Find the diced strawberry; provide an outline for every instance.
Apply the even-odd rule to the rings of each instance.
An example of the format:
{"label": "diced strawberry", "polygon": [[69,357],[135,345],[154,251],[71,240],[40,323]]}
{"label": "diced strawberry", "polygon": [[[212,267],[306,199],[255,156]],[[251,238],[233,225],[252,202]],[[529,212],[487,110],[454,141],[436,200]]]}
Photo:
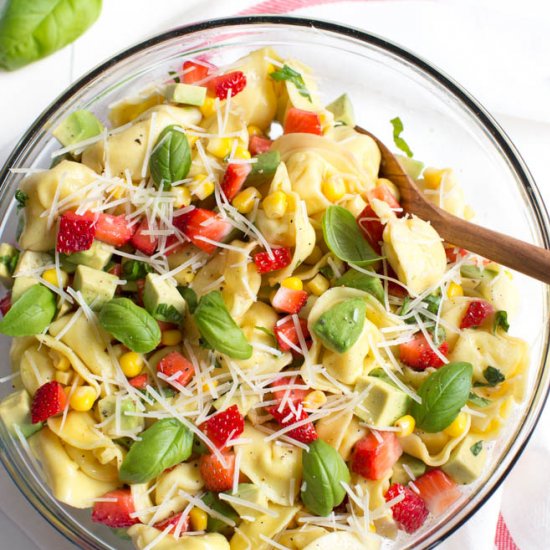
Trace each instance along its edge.
{"label": "diced strawberry", "polygon": [[146,389],[146,388],[149,383],[149,378],[147,373],[142,373],[128,380],[129,384],[133,387],[137,389],[142,390]]}
{"label": "diced strawberry", "polygon": [[203,64],[190,60],[183,63],[183,82],[186,84],[194,84],[198,82],[202,81],[207,78],[209,71],[209,67]]}
{"label": "diced strawberry", "polygon": [[441,514],[447,510],[454,502],[460,498],[461,493],[456,483],[440,469],[433,469],[419,477],[414,482],[414,486],[417,490],[419,495],[424,501],[429,511],[436,516]]}
{"label": "diced strawberry", "polygon": [[392,281],[388,281],[388,293],[393,296],[399,298],[403,299],[408,296],[408,293],[406,289],[402,286]]}
{"label": "diced strawberry", "polygon": [[180,353],[176,351],[173,351],[162,358],[157,365],[157,371],[172,379],[175,382],[182,386],[186,386],[192,379],[195,373],[193,364]]}
{"label": "diced strawberry", "polygon": [[146,234],[150,230],[148,220],[144,219],[137,228],[137,229],[131,238],[131,244],[138,250],[145,254],[150,256],[156,251],[158,244],[158,237]]}
{"label": "diced strawberry", "polygon": [[216,213],[207,209],[195,208],[194,209],[182,215],[174,217],[173,224],[181,231],[198,247],[208,253],[212,253],[217,249],[217,245],[202,239],[208,239],[217,242],[221,242],[228,235],[232,228],[231,224]]}
{"label": "diced strawberry", "polygon": [[239,93],[246,87],[247,82],[246,77],[242,71],[234,71],[213,78],[208,81],[207,85],[209,92],[222,100],[226,99],[230,91],[231,93],[231,97],[235,97]]}
{"label": "diced strawberry", "polygon": [[[162,521],[158,522],[154,524],[154,528],[160,531],[164,531],[168,526],[172,526],[166,533],[174,536],[177,530],[177,526],[180,522],[183,512],[180,512],[169,517]],[[187,515],[181,524],[181,527],[179,531],[180,536],[188,530],[189,524],[189,515]]]}
{"label": "diced strawberry", "polygon": [[448,263],[453,263],[463,257],[467,256],[468,252],[466,249],[461,248],[450,245],[445,245],[445,251]]}
{"label": "diced strawberry", "polygon": [[[290,342],[300,349],[300,340],[293,319],[289,319],[282,323],[274,326],[274,330],[275,336],[277,340],[278,346],[281,351],[287,351],[291,350],[295,351],[293,347],[288,343]],[[307,321],[303,319],[299,319],[299,324],[306,342],[306,346],[309,348],[311,344],[310,334],[307,325]]]}
{"label": "diced strawberry", "polygon": [[[399,345],[400,360],[407,365],[416,370],[424,370],[430,367],[435,368],[441,367],[444,363],[429,344],[422,332],[417,332],[412,339]],[[437,348],[442,355],[446,357],[449,350],[448,344],[445,340]]]}
{"label": "diced strawberry", "polygon": [[423,525],[429,513],[423,500],[415,493],[410,489],[400,484],[394,483],[390,487],[385,495],[386,503],[403,494],[405,495],[404,499],[391,507],[393,518],[399,528],[410,534],[414,532]]}
{"label": "diced strawberry", "polygon": [[130,488],[113,490],[107,493],[102,497],[106,501],[98,501],[94,503],[92,514],[92,521],[106,525],[112,528],[123,528],[131,526],[141,522],[137,517],[131,517],[135,510],[132,494]]}
{"label": "diced strawberry", "polygon": [[168,235],[166,241],[166,249],[164,253],[167,256],[169,256],[176,253],[181,252],[191,244],[187,241],[183,242],[176,237],[176,235]]}
{"label": "diced strawberry", "polygon": [[61,216],[57,238],[56,250],[61,253],[69,254],[90,249],[92,245],[95,235],[95,220],[93,216],[87,215],[78,215],[72,211],[67,211]]}
{"label": "diced strawberry", "polygon": [[67,403],[67,397],[61,384],[56,381],[50,381],[39,387],[33,398],[31,408],[31,419],[33,424],[44,421],[51,417],[61,413],[64,409]]}
{"label": "diced strawberry", "polygon": [[228,441],[238,438],[242,433],[244,429],[244,418],[236,405],[232,405],[231,407],[214,415],[207,421],[200,425],[200,427],[211,441],[219,447],[224,447]]}
{"label": "diced strawberry", "polygon": [[482,300],[477,300],[469,303],[468,307],[460,324],[460,329],[463,329],[480,326],[484,321],[494,313],[494,307],[488,301]]}
{"label": "diced strawberry", "polygon": [[262,136],[254,135],[250,137],[248,148],[251,155],[254,156],[267,152],[271,147],[273,141],[268,138]]}
{"label": "diced strawberry", "polygon": [[[303,379],[299,376],[296,377],[281,377],[269,385],[272,387],[273,398],[280,404],[285,398],[285,404],[291,402],[295,408],[301,404],[309,392],[311,390],[297,388],[288,390],[283,388],[277,391],[276,387],[284,386],[305,385]],[[278,408],[278,404],[274,406]]]}
{"label": "diced strawberry", "polygon": [[293,107],[291,107],[287,112],[284,125],[284,134],[295,133],[309,133],[318,135],[322,135],[321,122],[318,114],[310,111],[303,110]]}
{"label": "diced strawberry", "polygon": [[136,229],[135,225],[130,225],[130,224],[124,215],[117,216],[101,213],[98,218],[96,224],[96,230],[95,237],[99,240],[117,247],[123,246],[125,244],[130,241]]}
{"label": "diced strawberry", "polygon": [[401,446],[395,433],[386,431],[377,431],[376,435],[372,432],[358,442],[354,448],[351,460],[351,467],[352,471],[359,474],[368,479],[376,480],[384,477],[397,461],[403,452]]}
{"label": "diced strawberry", "polygon": [[250,164],[229,164],[227,168],[221,183],[221,188],[228,201],[232,201],[234,197],[238,194],[252,169]]}
{"label": "diced strawberry", "polygon": [[235,454],[232,452],[224,452],[223,456],[227,465],[223,464],[215,454],[204,454],[199,457],[199,471],[205,483],[206,490],[218,492],[226,491],[232,488],[235,464]]}
{"label": "diced strawberry", "polygon": [[295,290],[281,286],[274,295],[272,302],[273,307],[277,310],[292,314],[298,313],[305,304],[307,302],[308,296],[307,292],[302,290]]}
{"label": "diced strawberry", "polygon": [[272,248],[272,252],[273,258],[271,258],[268,252],[260,252],[254,255],[253,259],[258,272],[261,274],[282,269],[290,265],[292,258],[292,254],[290,248],[284,247],[280,247],[278,248]]}
{"label": "diced strawberry", "polygon": [[[282,428],[286,428],[299,422],[307,420],[309,418],[309,414],[299,406],[295,412],[288,404],[280,412],[277,405],[266,408],[267,412],[272,415]],[[283,434],[288,437],[292,438],[303,443],[310,443],[319,438],[314,425],[311,421],[308,422],[293,429]]]}
{"label": "diced strawberry", "polygon": [[0,301],[0,313],[4,316],[6,315],[11,307],[11,292],[8,292]]}
{"label": "diced strawberry", "polygon": [[[368,191],[367,196],[370,202],[371,200],[376,199],[387,203],[391,208],[395,210],[400,209],[400,205],[396,198],[388,187],[384,184],[381,184]],[[400,212],[396,212],[396,216],[400,216]]]}

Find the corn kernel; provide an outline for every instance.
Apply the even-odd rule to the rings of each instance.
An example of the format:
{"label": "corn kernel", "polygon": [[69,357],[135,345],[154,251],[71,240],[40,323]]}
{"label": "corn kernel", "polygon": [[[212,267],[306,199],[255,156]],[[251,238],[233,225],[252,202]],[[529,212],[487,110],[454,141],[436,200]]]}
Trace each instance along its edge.
{"label": "corn kernel", "polygon": [[209,117],[215,113],[216,111],[215,103],[215,99],[210,97],[206,97],[204,102],[202,106],[199,108],[204,117]]}
{"label": "corn kernel", "polygon": [[288,277],[282,281],[281,286],[294,290],[303,290],[303,285],[302,280],[297,277]]}
{"label": "corn kernel", "polygon": [[318,409],[327,402],[327,398],[325,393],[319,390],[315,390],[308,393],[303,402],[303,406],[308,409]]}
{"label": "corn kernel", "polygon": [[95,401],[97,397],[97,392],[93,387],[89,386],[80,386],[75,389],[70,399],[70,405],[72,409],[83,412],[88,411],[92,408]]}
{"label": "corn kernel", "polygon": [[175,193],[174,208],[181,208],[190,205],[191,201],[191,191],[186,186],[181,185],[173,188],[173,192]]}
{"label": "corn kernel", "polygon": [[269,75],[274,72],[276,71],[276,70],[275,66],[271,63],[269,63],[267,67],[267,74]]}
{"label": "corn kernel", "polygon": [[211,380],[211,381],[202,385],[202,391],[205,392],[209,392],[214,388],[218,386],[218,380]]}
{"label": "corn kernel", "polygon": [[468,427],[469,423],[469,415],[462,410],[448,427],[444,429],[444,433],[451,437],[458,437],[463,434]]}
{"label": "corn kernel", "polygon": [[67,371],[62,371],[56,370],[54,374],[54,380],[58,382],[63,385],[67,386],[72,383],[73,376],[73,372]]}
{"label": "corn kernel", "polygon": [[258,127],[254,125],[249,125],[247,128],[247,130],[249,137],[256,136],[263,136],[263,134],[262,130]]}
{"label": "corn kernel", "polygon": [[423,174],[424,184],[427,188],[436,190],[438,189],[444,176],[450,172],[450,169],[437,169],[429,167],[425,169]]}
{"label": "corn kernel", "polygon": [[309,281],[306,285],[307,290],[312,294],[316,296],[320,296],[327,291],[330,285],[329,281],[321,274],[319,272],[314,278]]}
{"label": "corn kernel", "polygon": [[126,192],[127,192],[126,188],[124,186],[118,185],[119,186],[115,186],[112,192],[112,195],[114,199],[120,199],[126,196]]}
{"label": "corn kernel", "polygon": [[234,160],[235,159],[240,159],[247,160],[251,159],[251,155],[249,151],[245,148],[241,146],[237,146],[233,155]]}
{"label": "corn kernel", "polygon": [[68,275],[64,270],[60,270],[60,279],[56,269],[52,268],[52,269],[47,270],[42,273],[42,278],[47,282],[57,287],[63,286],[63,289],[67,285],[68,281]]}
{"label": "corn kernel", "polygon": [[314,265],[319,261],[320,261],[323,256],[323,252],[319,246],[315,246],[311,253],[304,261],[307,265]]}
{"label": "corn kernel", "polygon": [[463,289],[461,285],[451,281],[447,289],[447,298],[451,298],[464,295],[464,293]]}
{"label": "corn kernel", "polygon": [[140,374],[144,364],[143,356],[136,352],[127,352],[122,355],[119,360],[120,365],[124,375],[130,378],[134,377]]}
{"label": "corn kernel", "polygon": [[66,356],[61,355],[58,360],[54,363],[54,365],[57,370],[65,372],[69,370],[71,366],[71,364],[69,360]]}
{"label": "corn kernel", "polygon": [[233,144],[233,140],[229,138],[213,138],[209,140],[207,147],[207,151],[218,158],[223,159],[231,153]]}
{"label": "corn kernel", "polygon": [[394,422],[394,426],[400,429],[399,430],[396,435],[400,437],[405,437],[412,434],[415,428],[415,419],[410,415],[404,415]]}
{"label": "corn kernel", "polygon": [[284,192],[280,191],[276,191],[266,196],[262,203],[262,206],[267,217],[271,219],[277,219],[283,217],[287,210],[288,204],[288,200],[287,196]]}
{"label": "corn kernel", "polygon": [[214,184],[209,180],[207,175],[201,174],[195,176],[194,180],[189,186],[190,192],[201,200],[205,199],[213,193],[215,188]]}
{"label": "corn kernel", "polygon": [[176,329],[171,330],[167,330],[162,332],[161,339],[161,343],[166,346],[174,346],[180,343],[183,337],[181,331]]}
{"label": "corn kernel", "polygon": [[207,527],[208,517],[207,513],[203,510],[197,507],[193,507],[189,513],[189,517],[191,525],[193,531],[205,531]]}
{"label": "corn kernel", "polygon": [[261,195],[259,191],[254,187],[248,187],[236,195],[231,204],[242,214],[248,214],[253,210],[256,199],[261,199]]}
{"label": "corn kernel", "polygon": [[323,181],[321,189],[326,198],[333,203],[339,201],[346,193],[346,187],[344,182],[342,178],[333,176]]}

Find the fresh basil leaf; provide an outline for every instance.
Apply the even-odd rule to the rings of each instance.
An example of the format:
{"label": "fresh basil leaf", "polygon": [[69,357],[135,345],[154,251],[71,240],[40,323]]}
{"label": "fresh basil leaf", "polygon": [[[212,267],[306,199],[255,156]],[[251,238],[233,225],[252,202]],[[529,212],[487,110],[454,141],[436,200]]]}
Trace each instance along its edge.
{"label": "fresh basil leaf", "polygon": [[188,308],[191,314],[194,313],[198,304],[198,298],[196,292],[192,288],[188,287],[178,286],[177,289],[180,294],[185,300]]}
{"label": "fresh basil leaf", "polygon": [[25,207],[27,202],[29,198],[27,194],[21,190],[19,188],[15,193],[15,199],[17,203],[17,209],[19,210]]}
{"label": "fresh basil leaf", "polygon": [[312,103],[311,95],[307,89],[302,74],[285,64],[283,67],[270,73],[271,78],[276,81],[288,81],[294,84],[298,91],[300,95],[307,98]]}
{"label": "fresh basil leaf", "polygon": [[150,264],[136,260],[130,260],[122,263],[122,278],[128,281],[134,281],[145,278],[147,274],[153,272],[153,268]]}
{"label": "fresh basil leaf", "polygon": [[[423,299],[421,303],[425,309],[435,315],[437,315],[441,301],[441,296],[433,294],[427,296]],[[406,296],[397,315],[404,316],[409,313],[410,309],[410,304],[412,301],[410,297]],[[410,324],[416,324],[416,319],[412,316],[404,319],[405,323]],[[431,320],[424,314],[421,311],[419,314],[420,318],[427,321]]]}
{"label": "fresh basil leaf", "polygon": [[133,351],[140,353],[146,353],[151,351],[159,345],[161,337],[161,332],[157,322],[145,309],[138,306],[128,298],[114,298],[105,304],[99,312],[99,321],[102,327],[115,338],[121,342]]}
{"label": "fresh basil leaf", "polygon": [[132,484],[145,483],[156,477],[164,470],[186,460],[191,454],[193,442],[193,434],[185,425],[175,418],[165,418],[157,421],[150,427],[140,434],[141,440],[133,443],[120,468],[119,477],[122,482]]}
{"label": "fresh basil leaf", "polygon": [[421,404],[414,401],[411,406],[411,414],[415,419],[417,427],[429,433],[440,432],[449,426],[469,399],[473,369],[472,364],[465,362],[454,362],[446,365],[433,372],[422,384],[417,393],[422,400]]}
{"label": "fresh basil leaf", "polygon": [[169,190],[172,183],[184,179],[188,174],[191,164],[191,153],[189,143],[183,129],[179,126],[175,125],[170,125],[163,130],[159,136],[150,156],[149,165],[151,176],[156,187]]}
{"label": "fresh basil leaf", "polygon": [[381,259],[374,251],[360,230],[352,213],[343,207],[335,205],[330,205],[324,213],[322,220],[322,227],[325,242],[330,250],[341,260],[347,262],[360,266],[369,265]]}
{"label": "fresh basil leaf", "polygon": [[[233,508],[227,502],[220,500],[217,494],[213,492],[208,492],[202,497],[202,501],[210,508],[231,520],[236,522],[239,520],[239,516]],[[209,515],[208,517],[206,531],[209,532],[217,532],[229,536],[232,529],[228,524],[220,520]]]}
{"label": "fresh basil leaf", "polygon": [[475,406],[479,408],[483,408],[488,406],[492,403],[491,402],[490,400],[482,397],[472,392],[470,392],[468,400],[471,403]]}
{"label": "fresh basil leaf", "polygon": [[56,312],[56,298],[54,293],[47,288],[37,283],[25,291],[12,306],[0,322],[0,333],[15,337],[36,335],[45,330],[52,321]]}
{"label": "fresh basil leaf", "polygon": [[379,302],[384,303],[384,288],[380,278],[373,275],[371,276],[353,269],[349,269],[343,276],[336,280],[333,286],[345,286],[345,287],[358,289],[373,295]]}
{"label": "fresh basil leaf", "polygon": [[154,313],[156,317],[171,323],[178,324],[183,320],[182,314],[172,305],[161,303],[156,308]]}
{"label": "fresh basil leaf", "polygon": [[495,315],[493,327],[494,334],[498,328],[502,328],[506,332],[508,332],[510,326],[508,320],[507,312],[503,310],[498,310]]}
{"label": "fresh basil leaf", "polygon": [[235,322],[228,311],[223,300],[222,294],[218,291],[214,291],[202,296],[194,313],[194,319],[202,338],[210,346],[214,349],[231,357],[237,359],[247,359],[251,357],[253,351],[252,347],[248,342],[242,330]]}
{"label": "fresh basil leaf", "polygon": [[309,452],[302,452],[303,481],[305,482],[305,487],[301,492],[302,501],[309,512],[321,516],[328,516],[335,506],[340,505],[347,493],[340,482],[350,483],[350,473],[343,459],[336,450],[321,439],[317,439],[309,445]]}
{"label": "fresh basil leaf", "polygon": [[62,48],[76,39],[93,24],[100,14],[102,4],[101,0],[11,0],[7,5],[0,20],[0,68],[7,70],[13,70],[45,57]]}
{"label": "fresh basil leaf", "polygon": [[483,443],[482,439],[471,446],[470,449],[471,453],[475,456],[479,455],[483,448]]}
{"label": "fresh basil leaf", "polygon": [[475,382],[473,387],[494,387],[504,381],[505,377],[499,369],[495,367],[489,366],[482,372],[486,381],[487,382]]}
{"label": "fresh basil leaf", "polygon": [[390,121],[393,127],[393,137],[395,145],[402,151],[410,158],[413,158],[413,153],[405,140],[400,136],[404,129],[403,123],[399,117],[392,118]]}

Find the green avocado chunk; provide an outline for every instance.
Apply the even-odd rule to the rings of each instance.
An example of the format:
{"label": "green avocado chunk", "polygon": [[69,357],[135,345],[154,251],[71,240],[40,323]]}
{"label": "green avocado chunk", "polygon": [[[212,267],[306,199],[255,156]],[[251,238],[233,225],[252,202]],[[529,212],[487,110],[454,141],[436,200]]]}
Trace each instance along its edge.
{"label": "green avocado chunk", "polygon": [[348,126],[355,127],[355,122],[353,108],[351,101],[348,95],[345,93],[339,97],[327,106],[326,109],[334,115],[335,122],[340,122]]}
{"label": "green avocado chunk", "polygon": [[[127,415],[126,413],[134,413],[138,411],[135,404],[130,398],[122,398],[119,403],[120,413],[120,425],[118,431],[127,432],[132,432],[143,429],[144,424],[144,418],[140,417]],[[117,432],[116,420],[113,415],[117,414],[116,413],[117,398],[113,395],[109,395],[98,401],[98,410],[101,421],[103,422],[112,416],[114,417],[105,425],[103,429],[107,435],[116,436]]]}
{"label": "green avocado chunk", "polygon": [[43,252],[37,252],[26,250],[19,257],[14,273],[14,279],[12,291],[12,303],[15,303],[22,295],[28,289],[40,282],[38,279],[30,275],[19,275],[22,273],[30,273],[53,263],[53,258],[50,254]]}
{"label": "green avocado chunk", "polygon": [[12,435],[17,435],[13,426],[17,425],[23,436],[28,438],[43,427],[43,422],[32,424],[30,411],[31,407],[31,399],[26,390],[20,390],[6,397],[0,404],[0,417]]}
{"label": "green avocado chunk", "polygon": [[252,164],[251,172],[249,177],[258,176],[270,176],[274,175],[281,161],[281,156],[279,151],[269,151],[255,156],[256,162]]}
{"label": "green avocado chunk", "polygon": [[[265,508],[268,508],[268,500],[261,488],[251,483],[242,483],[238,485],[236,494],[234,496]],[[264,514],[262,512],[248,506],[231,502],[230,504],[240,516],[250,516],[256,518]]]}
{"label": "green avocado chunk", "polygon": [[186,302],[179,292],[176,287],[171,285],[167,280],[162,279],[160,275],[150,273],[146,276],[143,297],[144,305],[147,311],[157,320],[178,324],[182,322],[186,311]]}
{"label": "green avocado chunk", "polygon": [[19,258],[19,251],[13,246],[7,243],[0,243],[0,282],[5,287],[10,289],[13,284],[13,280],[12,275]]}
{"label": "green avocado chunk", "polygon": [[173,84],[170,84],[166,87],[165,96],[167,100],[175,103],[199,106],[199,107],[203,105],[206,97],[207,88],[202,86],[193,85],[182,83],[177,83]]}
{"label": "green avocado chunk", "polygon": [[101,270],[91,268],[83,265],[79,265],[76,270],[73,285],[74,290],[81,292],[85,302],[94,310],[100,310],[104,304],[111,300],[114,296],[116,291],[118,278],[116,276]]}
{"label": "green avocado chunk", "polygon": [[407,469],[411,472],[415,479],[424,474],[427,468],[424,462],[416,458],[404,453],[395,464],[392,472],[391,483],[398,483],[406,486],[411,480],[411,478],[406,470]]}
{"label": "green avocado chunk", "polygon": [[418,160],[413,159],[406,156],[397,154],[395,156],[401,166],[406,173],[413,179],[418,179],[424,168],[424,163]]}
{"label": "green avocado chunk", "polygon": [[358,339],[363,329],[366,315],[366,305],[365,301],[359,298],[354,298],[346,300],[335,305],[320,316],[313,326],[313,332],[322,340],[324,345],[328,348],[339,353],[343,353],[353,346]]}
{"label": "green avocado chunk", "polygon": [[452,452],[449,459],[441,468],[448,475],[459,484],[469,484],[476,480],[482,473],[485,463],[487,454],[484,441],[477,434],[469,434],[458,444]]}
{"label": "green avocado chunk", "polygon": [[371,276],[352,269],[350,269],[335,282],[333,286],[343,286],[358,289],[373,295],[376,299],[382,303],[384,303],[384,289],[380,278],[373,275]]}
{"label": "green avocado chunk", "polygon": [[94,114],[86,110],[79,110],[72,113],[67,117],[53,130],[52,134],[60,141],[63,146],[67,146],[78,143],[98,135],[104,130],[104,126],[97,118]]}
{"label": "green avocado chunk", "polygon": [[100,241],[94,240],[89,250],[74,253],[69,255],[63,256],[64,263],[68,269],[72,266],[83,265],[95,269],[101,270],[108,264],[111,259],[114,250],[113,246]]}

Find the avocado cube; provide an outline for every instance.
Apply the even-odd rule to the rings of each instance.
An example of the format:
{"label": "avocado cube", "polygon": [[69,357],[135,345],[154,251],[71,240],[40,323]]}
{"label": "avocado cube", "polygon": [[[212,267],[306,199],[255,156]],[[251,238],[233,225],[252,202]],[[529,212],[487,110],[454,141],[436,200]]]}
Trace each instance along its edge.
{"label": "avocado cube", "polygon": [[407,454],[403,454],[395,464],[394,463],[391,480],[391,483],[398,483],[404,485],[406,485],[412,480],[408,473],[407,469],[411,472],[415,479],[424,474],[426,470],[426,464],[420,460]]}
{"label": "avocado cube", "polygon": [[[266,496],[261,489],[261,488],[251,483],[240,483],[234,496],[260,506],[268,508],[268,501]],[[262,512],[243,505],[230,502],[230,504],[240,516],[248,516],[256,518],[265,514]]]}
{"label": "avocado cube", "polygon": [[86,110],[79,110],[72,113],[61,122],[51,133],[65,146],[75,144],[100,134],[104,129],[102,123],[98,120],[94,114]]}
{"label": "avocado cube", "polygon": [[406,156],[397,154],[395,156],[401,166],[406,173],[413,179],[418,179],[424,168],[424,163],[422,162]]}
{"label": "avocado cube", "polygon": [[32,276],[23,275],[17,276],[21,273],[35,272],[39,274],[40,268],[43,268],[53,263],[53,257],[48,253],[29,251],[24,251],[20,256],[14,272],[14,280],[12,292],[12,303],[16,302],[26,290],[39,283],[39,279]]}
{"label": "avocado cube", "polygon": [[207,87],[192,85],[181,83],[177,83],[175,84],[170,84],[166,87],[165,96],[167,100],[176,103],[198,106],[203,106],[206,97]]}
{"label": "avocado cube", "polygon": [[339,97],[325,108],[332,113],[333,113],[335,122],[340,122],[348,126],[355,127],[354,113],[352,104],[349,96],[345,93]]}
{"label": "avocado cube", "polygon": [[253,179],[253,176],[261,176],[268,177],[274,175],[281,161],[281,156],[279,151],[269,151],[255,156],[256,162],[252,164],[251,172],[249,178]]}
{"label": "avocado cube", "polygon": [[0,243],[0,281],[4,287],[11,288],[13,281],[12,275],[18,262],[19,252],[16,248],[9,244],[5,243]]}
{"label": "avocado cube", "polygon": [[380,427],[392,426],[397,419],[406,414],[408,409],[410,400],[409,396],[396,387],[380,378],[366,376],[361,378],[357,381],[356,390],[359,394],[370,385],[370,389],[361,403],[355,407],[354,413],[361,419],[369,424]]}
{"label": "avocado cube", "polygon": [[469,434],[458,444],[452,452],[448,461],[440,468],[458,484],[469,484],[476,480],[481,474],[485,464],[487,454],[484,441],[477,434]]}
{"label": "avocado cube", "polygon": [[111,437],[119,436],[121,432],[133,432],[140,431],[144,426],[144,417],[126,415],[129,413],[133,413],[137,411],[135,403],[128,397],[119,400],[119,409],[120,421],[119,432],[117,432],[116,417],[116,413],[117,397],[113,395],[109,395],[98,401],[98,410],[101,422],[106,421],[109,417],[113,417],[103,427],[104,432]]}
{"label": "avocado cube", "polygon": [[157,320],[179,324],[183,320],[186,310],[186,304],[185,300],[178,291],[177,288],[157,274],[150,273],[146,276],[143,297],[144,305],[147,311]]}
{"label": "avocado cube", "polygon": [[114,246],[104,243],[100,241],[94,240],[90,249],[65,256],[65,261],[70,264],[75,265],[83,265],[95,269],[101,270],[108,264],[111,259],[114,250]]}
{"label": "avocado cube", "polygon": [[20,390],[6,397],[0,404],[0,417],[10,432],[15,435],[14,425],[17,425],[24,437],[28,438],[43,427],[43,423],[32,423],[30,411],[31,409],[31,399],[26,390]]}
{"label": "avocado cube", "polygon": [[73,287],[75,291],[80,291],[86,303],[94,310],[100,310],[103,305],[114,297],[117,286],[118,279],[115,275],[96,269],[91,268],[84,265],[79,265],[76,270],[73,283]]}

